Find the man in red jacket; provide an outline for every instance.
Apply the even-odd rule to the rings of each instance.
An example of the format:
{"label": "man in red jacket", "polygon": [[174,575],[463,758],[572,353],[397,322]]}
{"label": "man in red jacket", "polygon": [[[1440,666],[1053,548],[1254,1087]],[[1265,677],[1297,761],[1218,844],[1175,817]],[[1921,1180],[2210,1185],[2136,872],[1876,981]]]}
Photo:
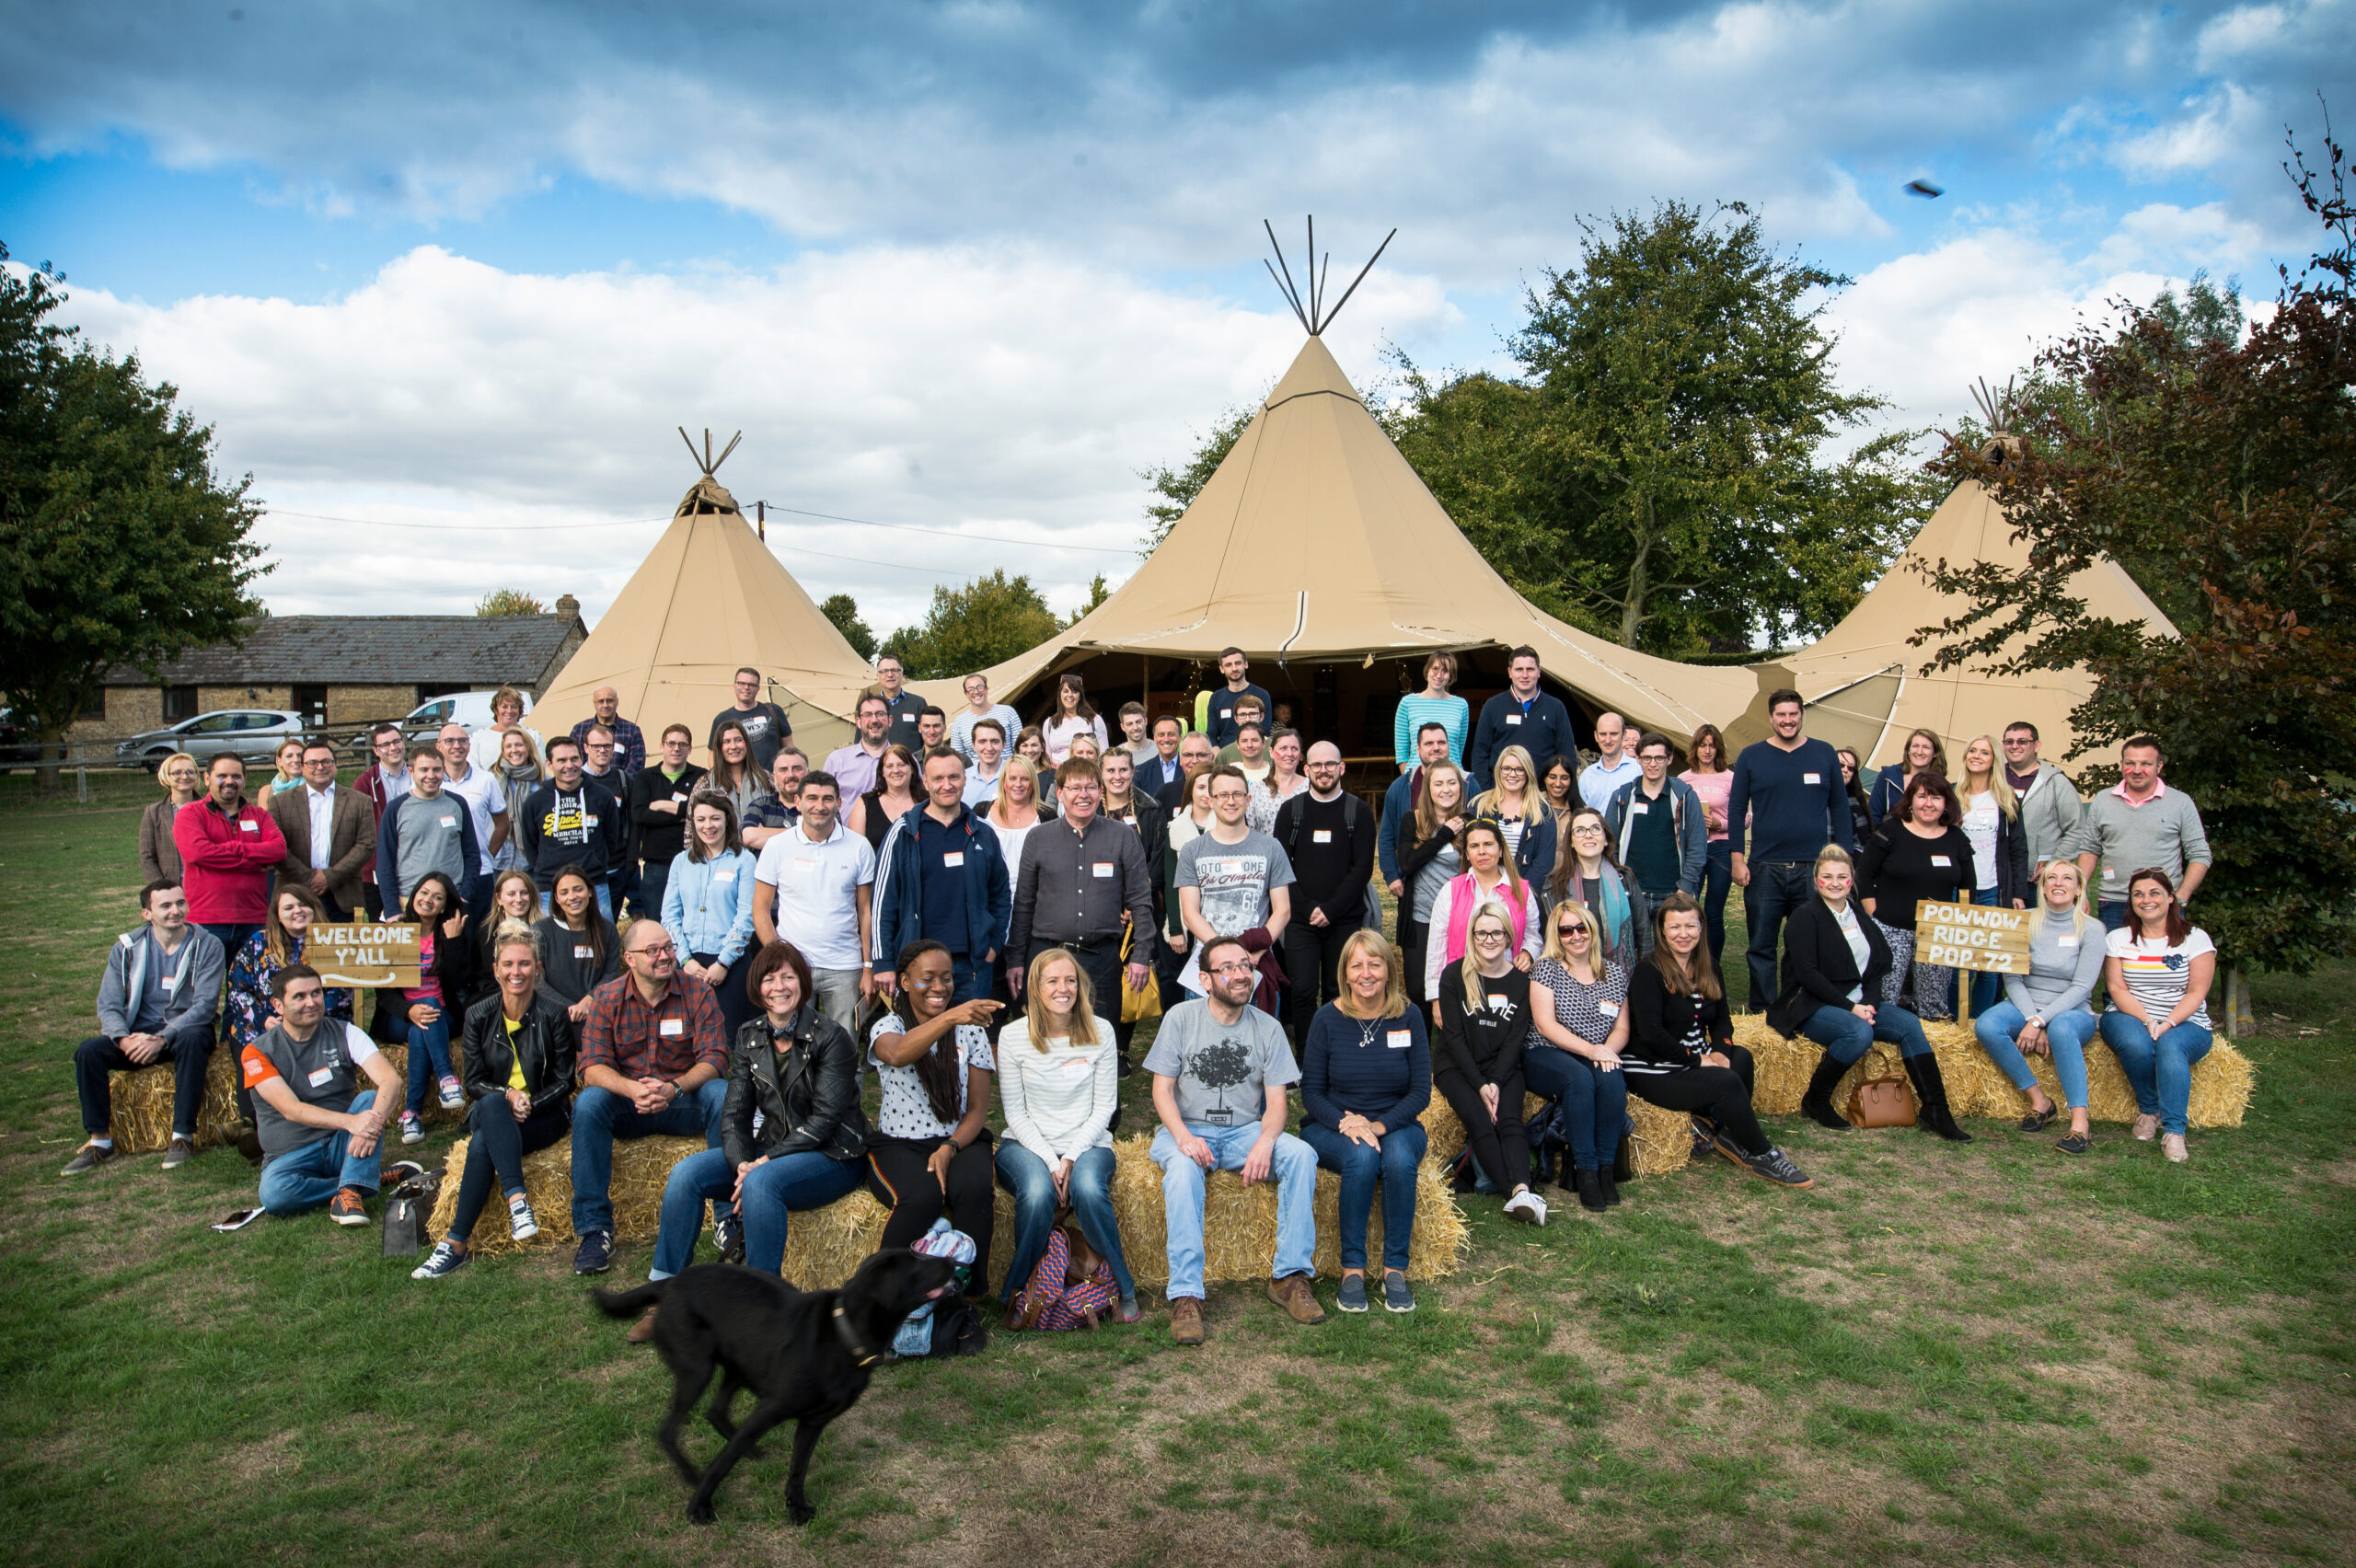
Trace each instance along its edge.
{"label": "man in red jacket", "polygon": [[266,917],[271,872],[287,855],[283,836],[268,811],[243,799],[244,764],[233,755],[214,756],[207,772],[208,795],[182,809],[174,821],[174,839],[182,861],[191,921],[214,935],[232,960]]}

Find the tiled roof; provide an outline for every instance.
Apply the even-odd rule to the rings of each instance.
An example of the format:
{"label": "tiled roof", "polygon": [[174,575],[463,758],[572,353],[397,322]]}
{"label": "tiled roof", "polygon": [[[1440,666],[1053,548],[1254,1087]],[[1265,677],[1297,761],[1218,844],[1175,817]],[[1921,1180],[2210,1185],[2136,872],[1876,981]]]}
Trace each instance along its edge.
{"label": "tiled roof", "polygon": [[[553,615],[491,617],[467,616],[264,617],[251,623],[241,645],[219,644],[193,650],[164,669],[166,685],[225,686],[250,684],[403,685],[460,683],[483,688],[509,682],[538,685],[557,672],[549,666],[579,619]],[[134,668],[120,665],[106,676],[110,686],[148,685],[148,676]]]}

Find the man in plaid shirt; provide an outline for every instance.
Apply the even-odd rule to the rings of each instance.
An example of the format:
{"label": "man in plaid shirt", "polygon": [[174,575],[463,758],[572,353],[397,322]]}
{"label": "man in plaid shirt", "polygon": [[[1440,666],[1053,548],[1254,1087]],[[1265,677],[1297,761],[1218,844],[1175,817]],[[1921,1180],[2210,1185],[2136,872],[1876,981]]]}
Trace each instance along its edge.
{"label": "man in plaid shirt", "polygon": [[[710,986],[678,982],[676,940],[659,923],[642,918],[631,924],[623,942],[624,974],[597,987],[582,1030],[582,1088],[573,1101],[571,1154],[573,1228],[581,1242],[573,1264],[578,1274],[600,1274],[611,1266],[613,1217],[609,1192],[613,1141],[651,1136],[705,1136],[708,1147],[720,1147],[729,1051],[719,1009]],[[737,1239],[733,1204],[715,1203],[715,1239],[725,1254]]]}

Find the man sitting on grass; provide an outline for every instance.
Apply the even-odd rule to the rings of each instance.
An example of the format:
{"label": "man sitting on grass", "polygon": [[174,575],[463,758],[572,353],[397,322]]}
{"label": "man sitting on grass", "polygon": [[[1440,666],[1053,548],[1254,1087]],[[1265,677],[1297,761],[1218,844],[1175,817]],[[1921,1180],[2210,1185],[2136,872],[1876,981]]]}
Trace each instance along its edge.
{"label": "man sitting on grass", "polygon": [[[242,1079],[253,1096],[258,1135],[264,1157],[260,1183],[260,1205],[272,1215],[290,1216],[326,1205],[335,1224],[353,1227],[367,1223],[364,1201],[378,1189],[382,1130],[401,1094],[401,1081],[364,1032],[352,1023],[325,1019],[326,994],[316,969],[299,963],[278,970],[269,984],[279,1021],[243,1048]],[[363,1070],[375,1088],[353,1093]]]}
{"label": "man sitting on grass", "polygon": [[110,1133],[110,1074],[137,1070],[168,1058],[175,1065],[172,1132],[163,1166],[174,1170],[193,1156],[195,1129],[214,1037],[214,1013],[225,962],[219,940],[188,921],[188,898],[178,881],[156,881],[142,890],[143,928],[119,937],[108,958],[97,1001],[100,1033],[83,1042],[73,1056],[87,1141],[62,1174],[81,1175],[113,1159],[117,1152]]}
{"label": "man sitting on grass", "polygon": [[[707,1147],[720,1148],[729,1055],[719,1009],[711,986],[678,980],[676,940],[661,924],[642,918],[633,922],[623,940],[624,974],[597,987],[581,1031],[581,1089],[573,1102],[571,1158],[573,1227],[580,1242],[574,1262],[576,1274],[602,1274],[611,1267],[613,1213],[609,1196],[614,1141],[654,1136],[705,1136]],[[733,1203],[715,1200],[715,1241],[726,1255],[739,1239]]]}

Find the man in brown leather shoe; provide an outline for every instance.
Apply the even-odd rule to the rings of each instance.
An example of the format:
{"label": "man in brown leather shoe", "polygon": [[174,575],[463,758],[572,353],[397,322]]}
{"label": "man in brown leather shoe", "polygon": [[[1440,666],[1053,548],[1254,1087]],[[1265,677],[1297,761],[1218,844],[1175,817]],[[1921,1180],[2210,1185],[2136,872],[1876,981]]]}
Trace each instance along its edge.
{"label": "man in brown leather shoe", "polygon": [[1234,938],[1213,937],[1197,954],[1205,995],[1172,1007],[1164,1016],[1144,1066],[1153,1077],[1153,1101],[1161,1121],[1149,1154],[1162,1169],[1173,1341],[1199,1344],[1205,1337],[1201,1315],[1205,1264],[1204,1212],[1206,1181],[1212,1170],[1238,1170],[1247,1186],[1274,1179],[1277,1187],[1277,1233],[1269,1294],[1299,1322],[1318,1323],[1325,1317],[1309,1288],[1316,1231],[1312,1206],[1317,1159],[1307,1144],[1285,1132],[1288,1087],[1300,1075],[1280,1024],[1249,1004],[1258,973],[1249,951]]}

